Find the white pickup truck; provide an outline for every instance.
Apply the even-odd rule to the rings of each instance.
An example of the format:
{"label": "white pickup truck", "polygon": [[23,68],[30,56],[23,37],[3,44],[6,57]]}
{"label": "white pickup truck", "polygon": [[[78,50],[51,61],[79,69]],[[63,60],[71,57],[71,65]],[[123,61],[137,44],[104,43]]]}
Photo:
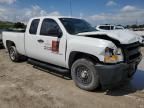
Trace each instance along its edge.
{"label": "white pickup truck", "polygon": [[28,24],[25,33],[7,32],[3,32],[3,42],[5,47],[9,52],[10,59],[15,62],[21,61],[21,57],[27,57],[29,62],[35,65],[46,67],[60,72],[71,72],[72,79],[74,80],[76,85],[82,89],[87,90],[93,90],[100,86],[106,89],[107,88],[114,87],[120,84],[120,83],[133,76],[137,69],[137,67],[142,57],[140,50],[141,45],[140,45],[139,41],[135,35],[131,32],[127,30],[105,31],[97,31],[88,23],[84,20],[76,18],[64,17],[37,17],[31,19]]}

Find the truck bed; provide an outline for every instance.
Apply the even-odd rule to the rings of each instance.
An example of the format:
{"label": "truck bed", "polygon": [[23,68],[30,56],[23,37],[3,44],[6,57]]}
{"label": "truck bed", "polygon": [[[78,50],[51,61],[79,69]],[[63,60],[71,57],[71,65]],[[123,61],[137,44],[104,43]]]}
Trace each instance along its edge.
{"label": "truck bed", "polygon": [[7,48],[7,44],[6,46],[7,41],[9,41],[9,40],[13,42],[14,42],[14,43],[16,47],[18,52],[21,54],[25,55],[25,51],[24,42],[25,33],[15,32],[3,32],[2,35],[3,40],[2,38],[5,48]]}

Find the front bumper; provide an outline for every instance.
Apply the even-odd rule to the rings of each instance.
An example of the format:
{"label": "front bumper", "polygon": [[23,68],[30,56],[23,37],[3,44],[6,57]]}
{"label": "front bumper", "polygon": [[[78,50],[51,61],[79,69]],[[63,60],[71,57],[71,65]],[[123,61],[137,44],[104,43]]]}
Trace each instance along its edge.
{"label": "front bumper", "polygon": [[135,71],[136,73],[137,66],[141,60],[140,58],[138,61],[130,64],[124,63],[117,64],[111,65],[101,65],[103,64],[96,65],[96,69],[99,75],[100,81],[100,83],[103,89],[108,89],[113,88],[118,86],[122,83],[129,79],[130,79],[131,76],[134,75]]}

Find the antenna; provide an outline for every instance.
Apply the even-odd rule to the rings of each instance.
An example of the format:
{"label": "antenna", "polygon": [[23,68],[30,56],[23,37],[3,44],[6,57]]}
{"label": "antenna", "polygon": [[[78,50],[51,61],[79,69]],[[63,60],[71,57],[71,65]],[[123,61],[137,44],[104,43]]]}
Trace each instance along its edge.
{"label": "antenna", "polygon": [[138,19],[136,19],[136,25],[138,25]]}
{"label": "antenna", "polygon": [[70,0],[70,15],[71,17],[73,13],[72,12],[72,1]]}

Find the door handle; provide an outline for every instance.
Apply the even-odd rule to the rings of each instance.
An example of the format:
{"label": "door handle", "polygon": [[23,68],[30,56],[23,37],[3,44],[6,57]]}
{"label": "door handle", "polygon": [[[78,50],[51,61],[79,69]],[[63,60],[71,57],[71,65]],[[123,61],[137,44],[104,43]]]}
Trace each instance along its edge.
{"label": "door handle", "polygon": [[37,40],[39,43],[43,43],[44,41],[41,39]]}

